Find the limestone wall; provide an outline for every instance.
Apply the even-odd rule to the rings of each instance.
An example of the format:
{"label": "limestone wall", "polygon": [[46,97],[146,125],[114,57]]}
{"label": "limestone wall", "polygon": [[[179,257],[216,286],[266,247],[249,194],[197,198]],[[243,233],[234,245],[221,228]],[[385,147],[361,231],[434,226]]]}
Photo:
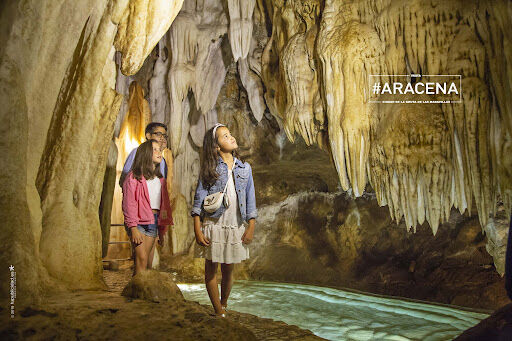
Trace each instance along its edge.
{"label": "limestone wall", "polygon": [[[101,286],[101,234],[98,211],[109,143],[112,138],[114,125],[122,97],[114,91],[116,70],[113,58],[116,50],[122,52],[123,72],[135,73],[146,57],[169,27],[181,6],[183,1],[112,1],[108,0],[84,1],[34,1],[6,1],[1,5],[0,76],[3,85],[0,90],[3,143],[0,148],[4,159],[1,189],[1,218],[5,227],[0,231],[4,246],[0,254],[2,267],[13,264],[17,273],[17,303],[30,302],[49,289],[66,288],[92,288]],[[8,271],[2,271],[1,278],[2,298],[7,298],[9,289]]]}

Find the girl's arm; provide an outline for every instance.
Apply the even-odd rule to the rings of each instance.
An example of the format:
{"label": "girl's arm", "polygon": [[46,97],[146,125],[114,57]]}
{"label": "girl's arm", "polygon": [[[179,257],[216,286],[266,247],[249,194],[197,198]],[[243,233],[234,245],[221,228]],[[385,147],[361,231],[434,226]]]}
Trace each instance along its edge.
{"label": "girl's arm", "polygon": [[136,181],[129,175],[123,184],[123,193],[122,208],[124,216],[125,225],[129,227],[135,227],[139,224],[138,213],[138,204],[135,197]]}
{"label": "girl's arm", "polygon": [[131,229],[131,241],[136,244],[142,243],[143,239],[137,228],[139,222],[138,215],[138,204],[136,200],[135,192],[136,188],[136,181],[129,173],[127,178],[123,184],[123,195],[122,206],[124,217],[125,225]]}
{"label": "girl's arm", "polygon": [[195,215],[194,218],[194,231],[197,243],[202,246],[207,246],[211,243],[210,242],[204,235],[201,230],[201,223],[199,215]]}
{"label": "girl's arm", "polygon": [[204,199],[207,195],[208,194],[208,190],[204,187],[202,182],[199,178],[198,181],[195,193],[193,205],[191,212],[191,216],[200,216],[201,214],[202,206]]}
{"label": "girl's arm", "polygon": [[193,206],[191,212],[191,216],[193,216],[194,222],[194,230],[196,241],[199,245],[204,246],[208,246],[210,243],[208,239],[204,235],[201,230],[201,220],[200,218],[202,209],[202,205],[205,197],[207,196],[208,192],[204,187],[202,182],[199,177],[196,189]]}
{"label": "girl's arm", "polygon": [[255,224],[255,219],[253,218],[248,221],[248,226],[242,237],[242,242],[245,244],[250,244],[252,241],[254,236]]}
{"label": "girl's arm", "polygon": [[134,148],[130,153],[127,158],[123,167],[119,181],[119,185],[123,188],[124,182],[126,178],[132,167],[137,149],[138,148]]}
{"label": "girl's arm", "polygon": [[252,169],[250,168],[249,178],[246,189],[246,218],[248,222],[248,226],[242,237],[243,243],[247,244],[251,243],[254,235],[255,223],[255,219],[257,216],[255,193],[254,183],[252,173]]}
{"label": "girl's arm", "polygon": [[246,213],[247,219],[245,219],[249,222],[252,218],[253,219],[257,218],[257,212],[255,194],[255,190],[252,172],[252,169],[249,164],[249,176],[247,185],[246,190]]}

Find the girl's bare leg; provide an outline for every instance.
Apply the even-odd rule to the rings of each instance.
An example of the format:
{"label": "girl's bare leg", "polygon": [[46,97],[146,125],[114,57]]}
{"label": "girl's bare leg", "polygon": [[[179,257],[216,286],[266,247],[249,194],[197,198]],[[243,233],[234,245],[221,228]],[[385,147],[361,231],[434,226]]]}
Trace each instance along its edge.
{"label": "girl's bare leg", "polygon": [[[152,264],[152,258],[150,261],[150,253],[154,247],[155,238],[142,234],[143,240],[141,244],[136,245],[132,244],[135,248],[135,276],[142,271],[149,269],[148,264]],[[152,257],[152,252],[151,255]]]}
{"label": "girl's bare leg", "polygon": [[[146,238],[148,239],[147,246],[149,250],[148,249],[147,269],[152,269],[152,264],[154,257],[154,253],[156,242],[156,238],[145,236],[143,237]],[[146,239],[145,240],[146,243]]]}
{"label": "girl's bare leg", "polygon": [[222,307],[220,302],[218,289],[216,277],[217,263],[212,262],[211,260],[205,259],[205,282],[208,294],[215,311],[215,313],[222,313]]}
{"label": "girl's bare leg", "polygon": [[137,244],[132,243],[133,246],[135,250],[135,275],[136,275],[140,273],[146,269],[147,261],[147,254],[145,248],[145,241],[143,241],[143,243],[137,245]]}
{"label": "girl's bare leg", "polygon": [[221,266],[222,277],[221,284],[221,299],[220,301],[222,306],[227,306],[227,302],[232,288],[233,282],[233,274],[234,264],[226,264],[222,263]]}
{"label": "girl's bare leg", "polygon": [[[132,277],[135,276],[136,272],[136,258],[135,249],[135,245],[132,241],[131,244],[131,259],[133,259],[133,268]],[[130,240],[131,242],[131,237]]]}

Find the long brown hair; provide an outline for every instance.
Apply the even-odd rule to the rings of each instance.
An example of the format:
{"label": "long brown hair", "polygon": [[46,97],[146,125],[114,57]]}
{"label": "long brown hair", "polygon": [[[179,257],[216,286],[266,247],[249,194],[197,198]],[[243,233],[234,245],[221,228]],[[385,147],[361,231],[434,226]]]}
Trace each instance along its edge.
{"label": "long brown hair", "polygon": [[137,180],[141,180],[142,176],[146,179],[151,179],[155,177],[161,178],[162,176],[160,169],[160,164],[153,165],[153,143],[158,143],[155,139],[150,139],[141,144],[137,149],[133,164],[131,170],[134,176]]}
{"label": "long brown hair", "polygon": [[[218,145],[216,135],[214,138],[213,134],[214,126],[206,132],[203,140],[203,144],[200,167],[200,178],[205,185],[211,186],[215,183],[219,176],[216,170],[219,154],[217,149]],[[234,157],[238,158],[240,160],[237,150],[234,150],[232,153]],[[218,128],[225,126],[223,125]]]}

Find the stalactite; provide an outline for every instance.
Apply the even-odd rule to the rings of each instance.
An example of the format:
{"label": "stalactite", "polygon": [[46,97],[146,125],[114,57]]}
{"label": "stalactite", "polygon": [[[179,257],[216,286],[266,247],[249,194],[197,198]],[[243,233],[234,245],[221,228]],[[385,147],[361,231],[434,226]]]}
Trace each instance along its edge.
{"label": "stalactite", "polygon": [[145,58],[155,46],[168,29],[180,11],[183,4],[183,0],[143,0],[141,1],[119,2],[126,5],[122,11],[120,5],[113,17],[114,22],[118,24],[118,29],[114,44],[117,50],[123,54],[122,71],[125,75],[129,75],[133,74],[140,69]]}
{"label": "stalactite", "polygon": [[[174,129],[171,135],[170,146],[175,156],[183,152],[185,147],[190,127],[190,123],[187,118],[189,105],[188,100],[188,93],[192,90],[194,94],[196,107],[204,114],[210,111],[214,106],[223,83],[226,72],[221,53],[222,36],[227,32],[227,20],[220,5],[212,6],[197,7],[194,0],[186,1],[184,9],[177,17],[170,30],[169,43],[172,52],[171,63],[168,74],[168,82],[171,112],[170,113],[170,123]],[[218,19],[211,21],[212,16]]]}
{"label": "stalactite", "polygon": [[228,0],[228,4],[230,20],[229,29],[229,36],[233,57],[236,62],[241,58],[246,58],[249,52],[253,28],[252,17],[256,1],[254,0]]}
{"label": "stalactite", "polygon": [[[481,224],[485,226],[488,215],[495,213],[495,204],[500,198],[509,206],[512,193],[512,172],[508,171],[512,162],[506,152],[511,150],[509,109],[510,103],[503,94],[510,88],[510,71],[506,68],[512,30],[504,19],[510,11],[503,0],[494,3],[470,1],[464,5],[460,2],[378,1],[365,0],[349,2],[326,0],[321,15],[320,30],[315,39],[313,58],[321,67],[319,81],[326,118],[330,149],[343,189],[352,191],[356,197],[363,193],[368,177],[381,205],[389,205],[392,218],[399,220],[403,215],[409,229],[426,220],[435,232],[439,223],[446,219],[452,206],[464,212],[475,204]],[[290,138],[302,126],[312,127],[310,123],[303,124],[305,116],[311,122],[310,104],[305,111],[303,104],[310,102],[311,91],[303,93],[307,87],[299,82],[311,78],[311,69],[307,68],[297,33],[307,31],[314,21],[311,8],[318,5],[318,0],[271,3],[271,9],[272,35],[262,55],[262,78],[267,89],[265,95],[267,106],[272,114],[283,121]],[[384,74],[379,81],[404,81],[398,76],[408,73],[443,75],[453,74],[462,76],[462,103],[432,104],[430,110],[443,115],[449,134],[427,130],[410,136],[414,141],[386,147],[382,146],[381,123],[389,112],[385,105],[376,106],[368,101],[371,96],[368,85],[369,75]],[[401,159],[398,155],[407,155],[426,142],[437,155],[418,166],[413,159]],[[313,141],[307,128],[302,135],[309,144]],[[442,140],[444,144],[441,149],[432,144]],[[489,20],[483,13],[494,16],[497,20]],[[286,84],[286,89],[280,89],[280,83]],[[276,76],[275,67],[282,72]]]}
{"label": "stalactite", "polygon": [[[290,141],[294,141],[294,133],[297,132],[302,136],[308,145],[316,143],[319,128],[316,124],[314,110],[315,99],[319,94],[314,62],[312,58],[312,50],[309,52],[306,43],[306,34],[297,33],[289,42],[283,50],[280,64],[283,69],[284,78],[286,86],[287,100],[286,109],[284,113],[284,125],[285,131]],[[311,36],[315,38],[314,32]]]}
{"label": "stalactite", "polygon": [[203,139],[206,131],[212,127],[218,122],[217,113],[216,109],[212,109],[204,115],[197,111],[194,115],[194,113],[189,114],[189,118],[191,123],[190,130],[190,135],[194,144],[198,147],[202,147]]}
{"label": "stalactite", "polygon": [[193,89],[198,109],[205,114],[213,108],[217,100],[218,95],[224,82],[226,71],[223,60],[221,50],[222,38],[218,38],[215,42],[211,42],[206,48],[200,49],[197,59],[196,70],[196,79]]}
{"label": "stalactite", "polygon": [[170,109],[169,98],[167,88],[166,77],[169,66],[170,58],[166,43],[168,39],[167,33],[160,41],[157,46],[158,50],[158,58],[155,63],[152,77],[149,82],[149,101],[152,117],[152,121],[159,122],[169,122]]}
{"label": "stalactite", "polygon": [[491,134],[490,126],[492,103],[489,97],[489,89],[483,80],[485,76],[483,67],[485,58],[485,52],[484,47],[473,32],[467,27],[463,27],[458,33],[452,43],[448,59],[447,73],[465,75],[461,82],[462,86],[461,103],[444,104],[443,109],[452,134],[455,155],[454,162],[455,193],[454,204],[462,213],[466,207],[471,214],[473,199],[476,205],[479,218],[482,226],[486,226],[489,213],[495,213],[496,196],[497,192],[493,171],[497,169],[496,158],[489,156],[495,153],[489,142],[495,139]]}
{"label": "stalactite", "polygon": [[170,137],[170,147],[175,156],[180,152],[179,147],[183,136],[187,136],[188,130],[184,131],[183,126],[186,120],[182,108],[195,79],[194,67],[193,63],[197,53],[197,45],[195,44],[197,33],[194,17],[186,13],[181,13],[176,19],[170,29],[170,43],[172,54],[171,66],[168,73],[168,85],[170,93],[170,105],[171,109],[170,116],[170,123],[173,127],[173,133]]}
{"label": "stalactite", "polygon": [[119,136],[121,130],[121,126],[124,119],[125,115],[128,110],[129,91],[130,85],[134,80],[134,76],[125,76],[121,70],[122,56],[119,52],[115,54],[115,60],[117,68],[116,71],[116,79],[115,88],[117,93],[123,95],[123,97],[119,112],[116,121],[114,135]]}
{"label": "stalactite", "polygon": [[451,138],[447,124],[440,106],[428,104],[380,104],[374,111],[380,111],[380,120],[375,125],[370,156],[370,166],[371,172],[370,181],[376,193],[377,199],[380,205],[388,205],[392,218],[399,222],[403,215],[408,229],[414,228],[419,221],[420,225],[425,220],[429,223],[435,235],[439,223],[447,220],[450,212],[450,194],[453,181],[451,167]]}
{"label": "stalactite", "polygon": [[[138,139],[137,143],[139,144],[143,142],[145,138],[145,125],[151,121],[151,114],[148,101],[145,98],[142,87],[135,81],[130,84],[128,104],[128,111],[121,127],[120,139],[122,140],[125,136]],[[132,150],[125,150],[129,153]]]}
{"label": "stalactite", "polygon": [[318,41],[318,51],[322,65],[324,96],[325,96],[329,135],[332,153],[339,174],[342,187],[346,190],[352,187],[356,196],[362,195],[366,185],[366,177],[367,159],[370,146],[370,113],[372,109],[372,103],[368,103],[369,97],[365,89],[368,89],[368,79],[370,74],[380,74],[379,61],[383,54],[383,47],[376,33],[371,27],[352,21],[333,27],[329,20],[334,20],[335,7],[329,8],[326,4],[325,28],[320,31]]}
{"label": "stalactite", "polygon": [[249,67],[248,62],[246,58],[242,58],[238,60],[238,69],[241,81],[244,87],[247,91],[252,114],[258,122],[262,119],[266,106],[263,97],[263,88],[260,77],[257,76]]}

